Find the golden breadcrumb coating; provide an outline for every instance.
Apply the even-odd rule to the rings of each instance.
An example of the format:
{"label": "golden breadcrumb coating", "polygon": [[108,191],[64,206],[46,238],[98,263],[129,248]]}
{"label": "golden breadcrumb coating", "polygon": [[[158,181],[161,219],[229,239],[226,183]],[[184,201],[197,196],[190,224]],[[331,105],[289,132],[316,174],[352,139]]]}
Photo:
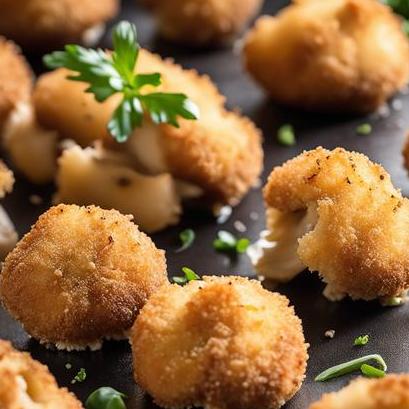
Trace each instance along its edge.
{"label": "golden breadcrumb coating", "polygon": [[[32,73],[26,61],[15,44],[0,36],[0,129],[3,125],[9,115],[19,102],[27,100],[31,92],[32,78]],[[0,10],[3,12],[1,5]]]}
{"label": "golden breadcrumb coating", "polygon": [[257,14],[260,9],[262,4],[262,0],[151,0],[147,3],[156,16],[160,31],[165,38],[184,44],[195,46],[213,45],[223,43],[233,38],[243,30],[251,19]]}
{"label": "golden breadcrumb coating", "polygon": [[0,16],[0,33],[12,39],[22,46],[27,48],[44,50],[63,46],[68,43],[76,43],[86,41],[86,31],[103,24],[117,14],[119,6],[119,0],[81,0],[80,4],[77,0],[0,0],[0,8],[2,12]]}
{"label": "golden breadcrumb coating", "polygon": [[199,406],[208,409],[252,409],[256,408],[271,409],[279,408],[297,392],[304,378],[308,356],[301,321],[295,314],[286,297],[263,289],[258,281],[237,277],[205,277],[198,281],[192,281],[183,287],[176,285],[164,287],[150,298],[138,317],[132,330],[131,338],[134,361],[134,377],[142,388],[149,392],[160,406],[168,408]]}
{"label": "golden breadcrumb coating", "polygon": [[5,194],[11,192],[14,182],[14,178],[13,174],[1,160],[0,161],[0,198],[4,198]]}
{"label": "golden breadcrumb coating", "polygon": [[404,85],[409,80],[409,43],[402,29],[402,21],[386,6],[375,0],[296,0],[275,17],[264,16],[258,20],[254,29],[247,35],[243,53],[247,70],[266,90],[276,102],[308,110],[363,113],[373,111]]}
{"label": "golden breadcrumb coating", "polygon": [[320,401],[312,404],[308,409],[344,409],[348,408],[359,409],[405,409],[409,408],[409,375],[405,374],[399,375],[388,375],[381,379],[370,379],[360,378],[352,382],[346,387],[335,393],[324,394]]}
{"label": "golden breadcrumb coating", "polygon": [[406,137],[406,141],[405,141],[402,154],[403,154],[404,162],[404,164],[407,170],[409,171],[409,132]]}
{"label": "golden breadcrumb coating", "polygon": [[32,229],[6,258],[0,278],[0,293],[3,304],[16,319],[20,321],[29,334],[43,343],[54,344],[59,348],[76,349],[99,346],[103,338],[124,336],[124,332],[131,327],[139,311],[150,295],[167,282],[165,256],[163,251],[157,249],[149,237],[139,231],[136,225],[127,217],[114,210],[105,210],[92,206],[60,205],[52,208],[42,215]]}
{"label": "golden breadcrumb coating", "polygon": [[0,339],[0,407],[4,409],[28,409],[32,408],[41,409],[83,409],[82,404],[65,388],[59,388],[55,379],[46,366],[35,360],[28,353],[16,351],[9,342]]}
{"label": "golden breadcrumb coating", "polygon": [[302,211],[316,206],[317,222],[312,230],[298,240],[298,255],[303,263],[312,271],[317,271],[327,284],[326,295],[334,300],[348,294],[351,298],[367,300],[400,295],[409,287],[409,255],[407,251],[409,240],[409,201],[401,195],[400,191],[393,187],[389,174],[379,165],[372,163],[365,155],[338,148],[332,151],[319,147],[314,150],[303,153],[273,170],[264,189],[264,195],[267,207],[277,212],[288,213]]}
{"label": "golden breadcrumb coating", "polygon": [[[153,142],[157,138],[158,149],[162,154],[165,163],[159,172],[169,172],[175,177],[192,183],[203,189],[208,197],[215,201],[236,204],[251,186],[255,184],[262,168],[261,134],[250,120],[224,108],[225,99],[207,76],[200,76],[195,70],[185,70],[171,61],[162,59],[146,50],[140,50],[138,62],[138,72],[158,72],[162,74],[163,83],[159,89],[165,92],[184,92],[200,107],[200,118],[197,122],[180,119],[180,128],[175,128],[169,125],[154,126],[146,120],[142,128],[138,128],[125,146],[118,146],[108,134],[106,127],[109,119],[118,103],[118,96],[114,96],[102,104],[96,102],[92,95],[84,93],[86,84],[67,80],[68,71],[60,69],[41,76],[34,91],[34,104],[40,124],[49,129],[57,130],[62,138],[73,139],[84,147],[96,139],[101,139],[109,146],[124,150],[135,157],[136,164],[146,159],[146,146],[139,147],[138,141],[143,138]],[[158,173],[157,168],[150,173]]]}

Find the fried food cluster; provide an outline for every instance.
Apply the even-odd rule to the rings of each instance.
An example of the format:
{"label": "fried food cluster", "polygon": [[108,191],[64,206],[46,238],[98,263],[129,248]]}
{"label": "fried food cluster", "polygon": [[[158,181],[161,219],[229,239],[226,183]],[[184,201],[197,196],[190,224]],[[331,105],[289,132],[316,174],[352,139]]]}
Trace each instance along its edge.
{"label": "fried food cluster", "polygon": [[262,0],[149,0],[148,5],[152,10],[156,17],[160,32],[167,39],[183,44],[193,46],[200,46],[217,45],[231,40],[245,28],[250,20],[257,14],[260,9],[262,4]]}
{"label": "fried food cluster", "polygon": [[198,281],[192,281],[183,287],[172,285],[164,287],[150,298],[138,317],[132,330],[131,338],[134,360],[135,379],[141,387],[150,393],[159,405],[168,408],[191,406],[226,409],[252,409],[256,408],[273,409],[279,408],[297,392],[304,378],[308,356],[301,322],[285,297],[263,289],[258,281],[237,277],[205,277]]}
{"label": "fried food cluster", "polygon": [[[32,78],[32,73],[26,61],[19,51],[15,44],[0,36],[0,130],[3,126],[9,115],[16,107],[18,103],[28,100],[31,92]],[[0,8],[3,12],[1,5]]]}
{"label": "fried food cluster", "polygon": [[301,263],[312,271],[317,271],[327,285],[325,295],[331,299],[339,299],[346,295],[356,299],[368,300],[385,297],[399,296],[409,288],[409,256],[406,249],[409,242],[409,201],[401,195],[400,191],[394,188],[389,175],[381,166],[373,163],[365,155],[338,148],[332,151],[319,147],[314,150],[305,152],[273,170],[264,189],[265,202],[268,209],[268,228],[274,237],[274,227],[288,219],[292,224],[297,217],[298,222],[290,225],[293,230],[300,227],[298,236],[287,229],[287,233],[278,230],[273,240],[280,240],[283,235],[292,234],[296,244],[296,253],[288,255],[297,258],[297,253]]}
{"label": "fried food cluster", "polygon": [[53,344],[62,349],[98,348],[104,338],[124,337],[126,332],[132,325],[136,316],[150,295],[167,282],[165,254],[157,249],[152,241],[131,222],[131,218],[113,210],[104,210],[95,206],[81,207],[73,205],[60,205],[52,208],[42,215],[32,229],[6,258],[0,278],[0,295],[3,304],[33,337],[46,344]]}
{"label": "fried food cluster", "polygon": [[308,409],[341,409],[345,408],[364,409],[407,409],[409,406],[409,375],[405,374],[399,375],[388,375],[384,378],[380,379],[367,379],[361,378],[352,382],[346,387],[337,392],[323,395],[321,400],[311,405]]}
{"label": "fried food cluster", "polygon": [[0,340],[0,407],[6,409],[27,409],[31,408],[42,409],[82,409],[81,403],[65,388],[59,388],[55,379],[46,366],[31,358],[30,354],[16,351],[9,342]]}
{"label": "fried food cluster", "polygon": [[292,5],[288,6],[275,17],[266,16],[259,19],[255,27],[247,36],[243,52],[247,70],[276,102],[312,111],[324,111],[363,113],[373,111],[408,82],[409,78],[409,42],[402,29],[402,21],[386,6],[376,0],[294,0]]}
{"label": "fried food cluster", "polygon": [[0,8],[2,12],[0,16],[0,33],[12,39],[25,48],[42,50],[60,47],[68,43],[88,42],[93,43],[102,32],[105,23],[117,14],[119,6],[119,0],[81,0],[80,4],[75,0],[0,0]]}

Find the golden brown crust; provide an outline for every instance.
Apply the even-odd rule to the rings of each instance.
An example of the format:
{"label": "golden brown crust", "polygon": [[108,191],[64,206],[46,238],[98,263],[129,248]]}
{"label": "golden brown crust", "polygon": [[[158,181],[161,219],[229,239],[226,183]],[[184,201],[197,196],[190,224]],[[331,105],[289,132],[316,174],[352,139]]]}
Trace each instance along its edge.
{"label": "golden brown crust", "polygon": [[0,32],[6,36],[16,41],[19,45],[32,49],[48,49],[54,47],[60,47],[68,43],[77,43],[82,41],[82,37],[85,31],[112,18],[117,14],[119,6],[118,0],[81,0],[81,5],[75,0],[0,0],[0,8],[2,12],[0,16]]}
{"label": "golden brown crust", "polygon": [[409,80],[409,43],[401,27],[402,22],[388,7],[375,0],[331,0],[325,1],[305,0],[296,2],[285,9],[275,17],[261,17],[254,28],[248,35],[244,49],[245,66],[250,73],[269,93],[275,101],[304,109],[318,111],[357,112],[360,113],[373,111],[404,85]]}
{"label": "golden brown crust", "polygon": [[157,249],[151,239],[143,233],[125,216],[114,210],[105,210],[92,206],[60,205],[52,208],[42,215],[32,229],[18,244],[6,259],[0,279],[0,294],[4,305],[16,319],[20,321],[29,334],[42,342],[55,344],[62,347],[67,346],[85,347],[108,337],[121,336],[133,324],[135,317],[150,295],[167,282],[164,251]]}
{"label": "golden brown crust", "polygon": [[308,409],[342,409],[346,408],[363,409],[407,409],[409,406],[409,375],[405,374],[399,375],[388,375],[384,378],[375,380],[360,378],[352,382],[346,387],[337,392],[328,394],[324,394],[320,401],[312,404]]}
{"label": "golden brown crust", "polygon": [[[184,70],[170,60],[165,60],[145,50],[141,50],[138,62],[138,72],[161,72],[163,83],[160,89],[166,92],[184,92],[199,106],[201,114],[199,121],[180,120],[180,128],[175,128],[168,125],[155,126],[153,133],[158,131],[169,170],[177,178],[189,181],[203,188],[211,200],[236,204],[256,181],[261,171],[263,157],[260,132],[250,120],[224,108],[225,99],[207,76],[200,76],[195,70]],[[67,71],[58,70],[41,76],[34,91],[34,103],[40,124],[48,128],[57,130],[62,137],[75,140],[83,146],[89,145],[94,139],[101,139],[111,148],[116,146],[107,132],[106,125],[118,102],[117,96],[110,98],[103,104],[96,103],[92,95],[84,93],[85,85],[65,80]],[[134,137],[138,138],[138,134],[152,132],[150,123],[136,131]]]}
{"label": "golden brown crust", "polygon": [[299,240],[298,255],[306,266],[312,271],[318,271],[324,280],[337,295],[341,296],[347,294],[354,298],[373,299],[378,297],[399,295],[409,287],[409,256],[406,249],[409,241],[409,201],[394,188],[387,172],[379,165],[373,163],[364,155],[338,148],[330,152],[320,147],[304,153],[273,170],[264,189],[264,195],[267,206],[283,212],[292,212],[305,209],[312,205],[317,205],[318,221],[314,229]]}
{"label": "golden brown crust", "polygon": [[247,24],[257,13],[260,9],[262,4],[262,0],[152,0],[147,3],[157,17],[159,28],[163,36],[169,39],[183,44],[201,46],[219,44],[230,40],[244,29]]}
{"label": "golden brown crust", "polygon": [[19,409],[31,407],[50,409],[82,409],[83,407],[73,394],[69,392],[66,388],[59,388],[55,379],[46,366],[35,360],[27,353],[19,352],[15,350],[9,342],[0,340],[0,407],[8,409]]}
{"label": "golden brown crust", "polygon": [[9,114],[16,106],[19,102],[27,100],[31,92],[32,78],[32,73],[25,59],[20,53],[19,49],[11,42],[0,36],[0,128],[3,126]]}
{"label": "golden brown crust", "polygon": [[0,198],[4,197],[7,192],[8,194],[12,190],[14,182],[14,178],[13,174],[1,160],[0,161]]}
{"label": "golden brown crust", "polygon": [[404,144],[403,150],[402,152],[404,160],[404,164],[407,170],[409,171],[409,132],[406,137],[406,140]]}
{"label": "golden brown crust", "polygon": [[158,404],[167,408],[176,408],[194,405],[222,409],[278,408],[294,395],[303,381],[308,357],[301,322],[284,296],[264,290],[259,282],[239,277],[203,277],[203,281],[194,281],[183,287],[175,285],[164,287],[149,300],[136,321],[131,336],[134,361],[135,380],[150,393]]}

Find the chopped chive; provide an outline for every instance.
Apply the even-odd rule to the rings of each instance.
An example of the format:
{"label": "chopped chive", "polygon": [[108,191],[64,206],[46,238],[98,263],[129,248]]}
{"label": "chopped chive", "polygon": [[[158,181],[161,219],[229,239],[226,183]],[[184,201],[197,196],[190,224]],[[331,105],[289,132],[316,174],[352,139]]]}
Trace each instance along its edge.
{"label": "chopped chive", "polygon": [[381,378],[385,376],[385,371],[377,368],[373,366],[367,364],[363,364],[360,369],[363,375],[364,375],[371,378]]}
{"label": "chopped chive", "polygon": [[185,273],[183,277],[179,276],[176,276],[172,278],[175,283],[180,285],[184,285],[191,281],[198,280],[200,280],[200,276],[199,276],[191,269],[187,267],[183,267],[181,272]]}
{"label": "chopped chive", "polygon": [[315,379],[315,381],[320,382],[326,381],[334,378],[339,377],[352,372],[359,371],[362,365],[366,363],[371,361],[375,361],[379,365],[380,369],[386,372],[387,366],[385,362],[382,357],[378,354],[372,354],[337,365],[326,370],[319,374]]}
{"label": "chopped chive", "polygon": [[222,230],[218,232],[217,237],[213,242],[214,249],[220,252],[225,252],[242,254],[245,253],[250,244],[250,240],[247,238],[243,238],[237,239],[232,233]]}
{"label": "chopped chive", "polygon": [[368,123],[364,123],[356,127],[356,133],[359,135],[369,135],[372,131],[372,125]]}
{"label": "chopped chive", "polygon": [[403,305],[405,302],[406,297],[391,297],[381,300],[381,305],[387,307],[394,307]]}
{"label": "chopped chive", "polygon": [[361,336],[357,336],[359,337],[355,338],[354,343],[355,346],[362,346],[366,345],[369,341],[369,335],[365,335]]}
{"label": "chopped chive", "polygon": [[250,244],[250,240],[246,238],[242,238],[237,241],[236,248],[237,253],[241,254],[245,253]]}
{"label": "chopped chive", "polygon": [[293,126],[289,124],[286,124],[281,126],[278,130],[277,135],[277,139],[279,143],[285,146],[292,146],[296,144],[296,141],[295,134]]}
{"label": "chopped chive", "polygon": [[176,253],[182,252],[192,246],[193,243],[195,239],[195,232],[191,229],[185,229],[179,234],[179,238],[181,242],[181,247],[179,247],[176,251]]}

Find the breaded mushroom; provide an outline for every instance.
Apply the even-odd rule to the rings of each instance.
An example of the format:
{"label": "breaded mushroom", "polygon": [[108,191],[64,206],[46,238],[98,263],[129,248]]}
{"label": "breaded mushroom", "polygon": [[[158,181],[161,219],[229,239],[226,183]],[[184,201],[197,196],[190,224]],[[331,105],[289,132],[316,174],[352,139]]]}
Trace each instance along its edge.
{"label": "breaded mushroom", "polygon": [[409,42],[402,29],[402,21],[389,7],[376,0],[294,0],[293,4],[284,9],[276,17],[264,16],[258,20],[254,29],[247,35],[243,52],[246,68],[258,83],[269,93],[273,100],[279,103],[311,111],[326,112],[367,113],[375,110],[409,81]]}
{"label": "breaded mushroom", "polygon": [[352,382],[346,387],[337,392],[323,395],[320,401],[312,404],[308,409],[343,409],[347,408],[360,409],[405,409],[409,408],[409,375],[405,374],[398,375],[388,375],[381,379],[370,379],[360,378]]}
{"label": "breaded mushroom", "polygon": [[65,388],[59,388],[55,379],[46,366],[35,360],[28,353],[16,351],[9,342],[0,340],[0,408],[6,409],[83,409],[82,404]]}
{"label": "breaded mushroom", "polygon": [[364,155],[339,148],[331,151],[319,147],[311,151],[305,152],[281,166],[274,168],[264,189],[264,196],[267,208],[267,221],[268,235],[264,238],[271,245],[264,245],[263,254],[255,265],[261,275],[282,281],[292,278],[306,267],[311,271],[317,271],[327,285],[324,293],[329,299],[338,300],[348,295],[354,299],[367,300],[400,296],[409,288],[409,256],[407,249],[409,242],[409,201],[393,186],[389,175],[381,166],[373,163]]}
{"label": "breaded mushroom", "polygon": [[61,47],[68,43],[94,43],[102,33],[106,22],[117,14],[119,6],[119,0],[83,0],[79,3],[75,0],[0,0],[0,34],[12,39],[25,48],[42,50]]}
{"label": "breaded mushroom", "polygon": [[260,9],[262,4],[262,0],[149,0],[147,3],[149,8],[151,8],[156,17],[158,26],[161,33],[167,39],[183,44],[193,46],[202,46],[217,45],[231,40],[244,29],[252,18],[257,14]]}
{"label": "breaded mushroom", "polygon": [[138,317],[132,330],[131,338],[134,362],[134,376],[139,385],[152,395],[158,405],[168,408],[176,408],[198,406],[207,409],[275,409],[280,407],[298,391],[304,378],[308,356],[301,321],[295,314],[286,297],[263,289],[258,281],[237,277],[203,277],[202,281],[192,281],[183,287],[176,285],[164,287],[150,298]]}
{"label": "breaded mushroom", "polygon": [[[3,127],[5,122],[10,114],[16,107],[19,103],[28,100],[31,92],[32,78],[32,73],[26,61],[15,44],[0,36],[0,129]],[[0,11],[4,12],[0,5]]]}
{"label": "breaded mushroom", "polygon": [[81,207],[73,205],[60,205],[52,208],[42,215],[32,229],[6,258],[0,278],[0,294],[2,302],[14,318],[20,321],[28,333],[44,344],[54,344],[61,349],[99,348],[104,338],[124,337],[134,321],[136,316],[150,295],[167,282],[165,256],[163,251],[157,249],[149,237],[139,231],[136,225],[131,222],[131,218],[113,210],[104,210],[95,206]]}

